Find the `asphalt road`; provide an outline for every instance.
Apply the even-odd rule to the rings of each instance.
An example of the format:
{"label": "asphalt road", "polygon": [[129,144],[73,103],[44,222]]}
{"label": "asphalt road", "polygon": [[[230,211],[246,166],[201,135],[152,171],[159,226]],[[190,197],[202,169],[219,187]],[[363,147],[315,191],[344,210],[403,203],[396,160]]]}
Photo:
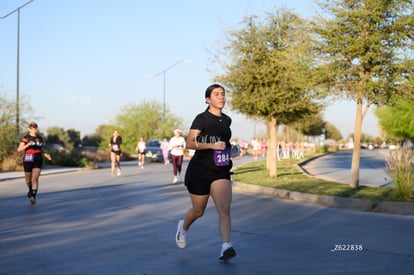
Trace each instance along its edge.
{"label": "asphalt road", "polygon": [[[309,174],[327,181],[332,181],[347,184],[350,182],[351,178],[352,151],[340,151],[333,153],[324,155],[320,157],[316,158],[302,166]],[[379,187],[384,187],[391,186],[392,184],[390,175],[386,172],[386,161],[389,154],[389,149],[379,149],[371,150],[361,149],[360,162],[360,170],[359,174],[360,180],[360,185]]]}
{"label": "asphalt road", "polygon": [[245,194],[235,190],[232,203],[233,240],[238,256],[225,264],[218,260],[220,245],[217,226],[217,215],[211,200],[204,216],[190,228],[187,249],[177,249],[174,240],[177,222],[182,218],[190,203],[185,187],[181,184],[172,185],[172,167],[161,164],[149,164],[143,169],[138,168],[135,163],[123,163],[123,174],[119,177],[111,177],[109,169],[42,176],[37,205],[30,205],[25,195],[26,189],[22,179],[0,181],[0,274],[208,274],[411,274],[414,269],[414,239],[412,235],[414,224],[414,216],[406,216],[363,212],[331,208],[260,196]]}

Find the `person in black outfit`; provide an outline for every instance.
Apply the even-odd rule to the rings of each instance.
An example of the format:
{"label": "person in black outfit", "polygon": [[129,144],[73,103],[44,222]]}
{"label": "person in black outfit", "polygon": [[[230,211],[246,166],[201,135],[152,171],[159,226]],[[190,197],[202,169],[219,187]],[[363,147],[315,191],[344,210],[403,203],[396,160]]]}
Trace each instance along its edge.
{"label": "person in black outfit", "polygon": [[117,175],[119,176],[121,175],[120,160],[122,153],[121,149],[122,139],[120,135],[118,130],[115,130],[112,137],[109,142],[108,146],[111,147],[111,173],[113,177],[114,175],[115,169],[115,165],[117,168]]}
{"label": "person in black outfit", "polygon": [[198,114],[191,125],[187,140],[187,148],[195,150],[195,154],[191,159],[188,165],[185,176],[185,183],[191,199],[192,207],[187,211],[184,219],[179,221],[176,236],[176,243],[179,248],[185,248],[187,244],[186,237],[191,224],[204,214],[210,196],[213,198],[219,218],[219,229],[221,237],[221,250],[219,259],[226,261],[236,256],[236,252],[231,242],[231,222],[230,209],[232,198],[232,184],[230,176],[231,174],[232,162],[230,158],[231,118],[223,113],[222,110],[225,104],[225,89],[216,83],[207,88],[205,95],[205,100],[209,105],[205,112]]}
{"label": "person in black outfit", "polygon": [[39,185],[39,178],[41,170],[43,163],[43,156],[50,160],[51,160],[51,156],[47,153],[43,152],[42,148],[44,144],[43,138],[38,134],[38,126],[35,122],[31,122],[28,128],[28,134],[21,138],[17,151],[20,152],[24,151],[23,161],[23,165],[25,174],[25,179],[27,186],[29,190],[27,194],[31,204],[35,204]]}

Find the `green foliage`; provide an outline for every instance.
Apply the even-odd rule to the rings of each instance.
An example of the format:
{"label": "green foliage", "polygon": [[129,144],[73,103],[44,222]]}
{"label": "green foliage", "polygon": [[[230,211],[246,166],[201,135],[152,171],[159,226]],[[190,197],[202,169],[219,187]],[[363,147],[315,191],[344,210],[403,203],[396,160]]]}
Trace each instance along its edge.
{"label": "green foliage", "polygon": [[52,158],[51,162],[45,159],[45,163],[49,165],[67,166],[78,167],[84,167],[87,162],[88,164],[88,162],[85,157],[83,157],[81,153],[77,150],[66,151],[64,150],[52,150],[48,153],[50,153],[52,157]]}
{"label": "green foliage", "polygon": [[262,22],[255,16],[250,16],[245,18],[241,25],[242,29],[230,31],[227,36],[228,44],[216,54],[215,60],[223,62],[224,72],[220,75],[216,75],[215,79],[227,87],[231,99],[229,103],[232,109],[242,113],[249,117],[263,119],[266,123],[269,139],[268,147],[271,152],[268,158],[269,176],[277,177],[276,158],[277,134],[277,125],[283,124],[288,125],[308,115],[317,113],[321,106],[315,101],[322,96],[320,69],[316,65],[311,51],[313,42],[308,23],[297,15],[284,9],[269,14]]}
{"label": "green foliage", "polygon": [[403,147],[403,148],[394,151],[390,151],[390,155],[387,161],[387,168],[391,175],[393,184],[395,190],[396,196],[400,199],[407,199],[407,200],[412,198],[414,183],[414,153],[412,149],[407,148]]}
{"label": "green foliage", "polygon": [[74,145],[73,146],[74,148],[78,148],[81,144],[80,133],[81,132],[74,129],[69,129],[66,131],[69,137],[69,142]]}
{"label": "green foliage", "polygon": [[325,127],[325,123],[320,113],[316,113],[318,114],[314,114],[306,116],[302,118],[296,122],[292,124],[294,128],[301,132],[302,133],[307,136],[316,136],[321,135],[322,131]]}
{"label": "green foliage", "polygon": [[332,15],[331,19],[321,18],[315,18],[315,31],[319,34],[320,42],[319,49],[321,56],[325,58],[330,83],[333,92],[348,99],[355,100],[363,100],[369,104],[386,104],[392,95],[402,83],[407,81],[403,79],[411,72],[402,52],[409,52],[412,45],[414,22],[412,12],[412,1],[404,0],[391,1],[373,0],[353,0],[349,1],[339,0],[332,1],[324,0],[321,5],[328,14]]}
{"label": "green foliage", "polygon": [[328,16],[314,19],[314,31],[317,35],[318,46],[316,49],[319,53],[320,59],[326,70],[330,91],[337,96],[356,101],[356,110],[353,154],[351,172],[351,186],[355,187],[359,185],[360,141],[363,119],[370,106],[387,104],[394,94],[402,93],[405,84],[412,73],[412,68],[407,66],[409,58],[413,54],[412,50],[414,25],[414,19],[411,0],[397,0],[393,1],[373,0],[321,0],[320,5]]}
{"label": "green foliage", "polygon": [[94,135],[87,135],[82,138],[81,142],[82,146],[89,146],[98,147],[101,141],[101,138],[96,134],[92,134]]}
{"label": "green foliage", "polygon": [[382,129],[386,132],[389,137],[401,140],[408,139],[414,140],[414,100],[407,100],[400,98],[395,100],[393,105],[387,106],[383,106],[375,110],[375,113],[379,119],[379,123]]}
{"label": "green foliage", "polygon": [[15,130],[16,128],[14,124],[6,124],[1,127],[0,128],[0,135],[2,136],[2,140],[0,148],[0,162],[7,158],[9,156],[14,152],[16,151],[18,142],[19,142],[17,135],[16,137],[16,132]]}
{"label": "green foliage", "polygon": [[[15,100],[10,99],[4,95],[0,95],[0,136],[2,137],[2,141],[0,144],[0,166],[8,170],[12,167],[11,160],[14,160],[18,144],[19,144],[20,136],[17,136],[16,125],[16,105]],[[22,114],[28,113],[32,113],[32,110],[25,97],[21,97],[20,104],[20,110]],[[19,132],[23,133],[22,129],[26,129],[28,123],[23,114],[20,118],[20,124],[21,128]]]}
{"label": "green foliage", "polygon": [[328,122],[325,123],[326,134],[326,138],[329,139],[335,140],[337,141],[342,139],[343,138],[341,132],[332,124]]}
{"label": "green foliage", "polygon": [[[319,105],[311,101],[317,96],[315,78],[315,69],[310,51],[310,41],[312,41],[307,24],[295,14],[285,10],[281,10],[269,15],[264,22],[260,22],[256,16],[246,17],[242,23],[243,28],[228,32],[228,44],[223,50],[228,61],[224,64],[225,69],[224,73],[215,77],[215,79],[227,86],[231,96],[231,107],[248,116],[261,118],[267,120],[273,117],[277,118],[280,123],[289,123],[309,114],[317,112]],[[217,54],[217,58],[221,60],[225,58]]]}
{"label": "green foliage", "polygon": [[298,168],[297,163],[298,161],[294,159],[289,159],[278,162],[279,175],[277,179],[267,176],[266,166],[264,161],[259,161],[250,163],[237,167],[232,178],[235,181],[251,184],[270,187],[292,191],[296,191],[305,193],[354,198],[367,199],[374,201],[406,201],[413,202],[413,199],[403,199],[395,197],[395,195],[392,188],[376,187],[360,186],[356,188],[352,188],[348,185],[332,182],[323,181],[323,180],[307,176]]}
{"label": "green foliage", "polygon": [[99,135],[102,139],[101,143],[101,147],[108,147],[108,144],[114,130],[117,129],[122,137],[123,141],[122,149],[125,153],[132,154],[134,153],[139,137],[143,136],[145,140],[157,138],[169,137],[173,135],[173,130],[181,126],[182,119],[170,113],[167,108],[165,119],[163,119],[163,109],[161,104],[156,101],[143,101],[140,105],[132,104],[132,103],[122,107],[120,112],[116,116],[113,125],[101,126]]}
{"label": "green foliage", "polygon": [[72,141],[68,131],[66,131],[62,128],[56,126],[54,127],[49,127],[46,132],[47,133],[46,144],[50,146],[54,144],[57,144],[62,146],[65,150],[70,151],[74,148],[74,144]]}

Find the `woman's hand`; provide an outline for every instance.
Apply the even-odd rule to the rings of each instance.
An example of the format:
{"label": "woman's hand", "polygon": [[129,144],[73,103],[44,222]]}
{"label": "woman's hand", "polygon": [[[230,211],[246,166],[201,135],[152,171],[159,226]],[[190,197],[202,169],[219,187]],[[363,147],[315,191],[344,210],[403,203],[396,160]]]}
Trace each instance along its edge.
{"label": "woman's hand", "polygon": [[226,145],[226,143],[222,141],[218,141],[218,142],[212,144],[213,146],[213,148],[211,149],[217,150],[221,150],[225,149]]}
{"label": "woman's hand", "polygon": [[44,153],[44,154],[44,155],[49,161],[53,159],[51,157],[50,154],[46,153]]}

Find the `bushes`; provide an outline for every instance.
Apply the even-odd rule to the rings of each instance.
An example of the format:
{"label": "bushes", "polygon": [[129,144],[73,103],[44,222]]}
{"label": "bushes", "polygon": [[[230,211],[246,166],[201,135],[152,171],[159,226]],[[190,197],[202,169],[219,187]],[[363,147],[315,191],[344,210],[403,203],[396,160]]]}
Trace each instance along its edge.
{"label": "bushes", "polygon": [[45,164],[64,166],[83,167],[84,167],[86,162],[82,159],[84,158],[81,153],[77,150],[66,151],[62,150],[52,150],[48,152],[52,155],[52,159],[51,161],[47,161],[47,159]]}
{"label": "bushes", "polygon": [[409,199],[412,197],[414,184],[414,154],[413,150],[406,147],[403,147],[394,151],[390,151],[390,155],[387,161],[387,169],[391,175],[394,188],[397,198],[402,199]]}
{"label": "bushes", "polygon": [[23,171],[22,160],[22,154],[20,153],[15,152],[15,153],[10,154],[1,161],[0,166],[0,171]]}

